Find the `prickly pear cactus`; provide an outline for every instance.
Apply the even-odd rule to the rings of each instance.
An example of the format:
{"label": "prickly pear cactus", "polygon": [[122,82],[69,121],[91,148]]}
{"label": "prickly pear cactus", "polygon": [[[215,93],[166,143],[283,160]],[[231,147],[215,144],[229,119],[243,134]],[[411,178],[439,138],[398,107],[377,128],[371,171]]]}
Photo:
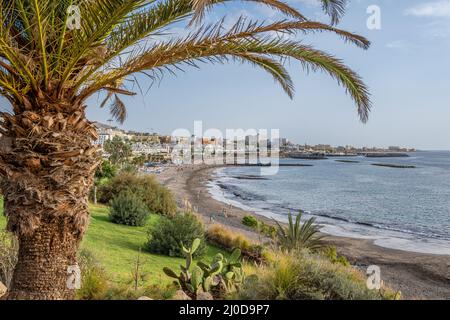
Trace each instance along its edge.
{"label": "prickly pear cactus", "polygon": [[178,276],[171,268],[164,268],[163,270],[166,275],[177,280],[175,281],[185,293],[193,299],[197,299],[197,294],[202,291],[211,293],[217,297],[239,290],[242,285],[245,281],[245,275],[241,261],[241,250],[235,249],[227,259],[219,252],[210,263],[199,261],[196,266],[192,266],[193,256],[200,244],[200,239],[195,239],[189,249],[182,245],[182,249],[186,257],[186,261],[184,266],[180,266],[181,273]]}

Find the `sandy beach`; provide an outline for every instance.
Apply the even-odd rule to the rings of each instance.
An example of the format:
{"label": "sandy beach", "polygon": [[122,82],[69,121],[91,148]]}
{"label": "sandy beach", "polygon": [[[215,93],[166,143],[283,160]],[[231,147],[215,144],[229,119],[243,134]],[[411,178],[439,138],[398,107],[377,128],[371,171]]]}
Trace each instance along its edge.
{"label": "sandy beach", "polygon": [[[389,286],[395,290],[401,290],[404,299],[450,299],[450,256],[444,255],[425,254],[389,249],[375,245],[372,240],[366,240],[332,236],[327,236],[326,240],[337,247],[339,254],[344,255],[352,265],[363,267],[371,265],[378,265],[381,269],[381,278]],[[203,216],[206,224],[210,224],[210,217],[213,213],[215,222],[225,225],[229,228],[241,232],[258,242],[259,237],[256,233],[241,224],[242,217],[250,213],[239,208],[233,207],[213,199],[208,191],[207,183],[211,178],[211,174],[217,167],[196,165],[198,166],[169,167],[156,177],[174,193],[180,206],[183,207],[186,200],[190,202],[196,211]],[[269,223],[274,223],[269,219],[260,215],[258,218]],[[225,209],[227,217],[222,213]]]}

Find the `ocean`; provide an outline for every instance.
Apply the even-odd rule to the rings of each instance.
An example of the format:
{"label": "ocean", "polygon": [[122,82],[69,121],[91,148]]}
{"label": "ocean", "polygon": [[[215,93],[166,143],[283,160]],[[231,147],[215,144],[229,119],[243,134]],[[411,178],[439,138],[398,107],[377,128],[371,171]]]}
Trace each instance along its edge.
{"label": "ocean", "polygon": [[[297,163],[314,165],[305,167],[280,167],[278,174],[270,176],[260,176],[260,167],[229,167],[217,169],[213,175],[214,179],[209,184],[209,191],[215,199],[237,207],[282,221],[287,221],[288,212],[295,214],[300,210],[306,212],[305,217],[315,217],[323,232],[332,235],[374,240],[377,245],[390,248],[422,253],[450,254],[450,151],[424,151],[410,154],[409,158],[386,158],[344,157],[316,160],[281,159],[279,163]],[[413,165],[417,168],[395,168],[372,166],[373,163]],[[351,160],[359,163],[343,163],[335,160]]]}

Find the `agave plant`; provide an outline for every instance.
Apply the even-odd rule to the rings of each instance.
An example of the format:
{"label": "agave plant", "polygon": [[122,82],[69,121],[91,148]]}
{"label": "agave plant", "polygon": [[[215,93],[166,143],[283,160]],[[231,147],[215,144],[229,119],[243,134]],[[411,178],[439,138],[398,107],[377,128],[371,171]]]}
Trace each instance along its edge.
{"label": "agave plant", "polygon": [[278,230],[277,235],[280,246],[283,250],[290,251],[305,249],[315,250],[323,246],[322,240],[325,236],[320,235],[320,231],[319,227],[315,222],[315,218],[311,218],[304,223],[301,223],[302,217],[302,210],[296,217],[294,223],[292,214],[289,212],[288,219],[288,226],[284,227],[277,221]]}
{"label": "agave plant", "polygon": [[[68,299],[74,297],[75,286],[67,286],[67,270],[76,270],[76,253],[89,219],[87,195],[92,184],[95,171],[101,159],[93,141],[98,138],[95,125],[85,117],[86,99],[101,91],[105,98],[99,107],[108,107],[116,120],[125,121],[126,108],[120,97],[124,95],[135,95],[136,73],[147,75],[152,80],[159,80],[162,74],[204,62],[222,62],[233,61],[249,63],[266,71],[276,80],[291,98],[294,92],[293,83],[283,64],[289,59],[296,60],[307,70],[321,70],[328,73],[342,85],[354,100],[361,120],[366,122],[370,106],[368,90],[358,75],[333,56],[302,43],[298,38],[274,37],[274,33],[294,34],[299,33],[330,32],[364,49],[368,48],[369,42],[363,37],[337,28],[335,24],[342,15],[346,0],[321,0],[324,10],[331,15],[331,24],[309,21],[300,11],[278,0],[245,0],[260,5],[266,5],[285,17],[275,22],[252,21],[240,17],[229,29],[222,21],[211,24],[204,23],[205,12],[228,0],[5,0],[0,2],[0,94],[11,104],[10,111],[0,113],[0,175],[8,229],[18,236],[20,249],[8,299]],[[170,28],[184,24],[189,34],[183,37],[167,35]],[[73,24],[73,12],[79,13],[80,20]]]}

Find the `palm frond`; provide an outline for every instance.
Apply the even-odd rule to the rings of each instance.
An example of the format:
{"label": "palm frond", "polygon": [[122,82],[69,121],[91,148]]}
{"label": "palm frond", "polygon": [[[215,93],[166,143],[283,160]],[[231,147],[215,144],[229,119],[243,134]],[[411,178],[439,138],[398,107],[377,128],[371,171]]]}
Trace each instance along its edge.
{"label": "palm frond", "polygon": [[279,84],[288,96],[292,99],[294,95],[294,85],[291,78],[289,74],[285,68],[282,64],[272,59],[262,56],[255,55],[251,54],[243,54],[242,58],[249,62],[254,64],[254,65],[263,69],[272,75],[274,80]]}
{"label": "palm frond", "polygon": [[117,94],[115,94],[114,97],[113,101],[110,106],[110,113],[113,119],[115,119],[121,123],[125,121],[127,116],[127,112],[126,107],[123,101],[119,98]]}
{"label": "palm frond", "polygon": [[[321,3],[323,11],[331,17],[331,24],[334,25],[338,23],[344,14],[347,2],[347,0],[316,0]],[[309,20],[303,15],[299,11],[288,4],[282,1],[274,0],[240,0],[243,1],[248,1],[255,2],[271,7],[271,8],[279,11],[289,17],[304,21]],[[195,21],[201,20],[208,9],[218,1],[212,0],[192,0],[193,6],[195,13],[193,19]]]}
{"label": "palm frond", "polygon": [[[297,10],[283,1],[275,0],[239,0],[242,1],[246,1],[259,3],[263,5],[267,6],[284,14],[289,17],[298,19],[299,20],[307,20],[306,17]],[[193,21],[200,21],[203,17],[205,12],[212,6],[223,1],[211,0],[192,0],[192,5],[194,12]],[[234,1],[232,0],[225,0],[228,1]]]}
{"label": "palm frond", "polygon": [[[185,38],[156,44],[145,52],[129,59],[119,68],[108,74],[93,76],[97,81],[83,93],[88,95],[118,78],[124,78],[134,73],[144,71],[156,71],[173,66],[177,67],[181,64],[195,65],[195,62],[225,62],[230,57],[238,60],[255,63],[255,56],[266,57],[292,58],[299,61],[306,72],[320,70],[325,71],[338,81],[352,97],[356,104],[361,121],[366,122],[371,107],[368,90],[357,74],[347,67],[341,61],[326,53],[315,49],[309,46],[300,44],[293,40],[285,40],[259,34],[273,31],[279,31],[292,32],[298,30],[306,31],[313,30],[330,30],[318,24],[289,23],[284,21],[267,25],[263,25],[252,23],[244,24],[240,21],[227,31],[222,32],[223,27],[221,23],[211,26],[204,26],[197,31],[192,33]],[[369,44],[364,39],[345,32],[345,37],[364,47]],[[271,71],[260,64],[256,64],[265,70]],[[331,28],[333,32],[340,32]]]}
{"label": "palm frond", "polygon": [[45,87],[48,83],[48,75],[49,77],[48,70],[47,55],[46,44],[45,33],[47,29],[45,25],[46,23],[45,19],[43,15],[43,11],[46,11],[46,5],[49,5],[48,1],[31,0],[31,6],[34,20],[36,21],[33,24],[35,27],[37,39],[36,43],[37,42],[39,50],[39,55],[41,59],[42,71],[44,79]]}
{"label": "palm frond", "polygon": [[[303,44],[296,38],[285,38],[281,34],[295,35],[319,32],[330,32],[359,47],[368,49],[370,42],[362,36],[325,24],[308,20],[299,10],[281,0],[82,0],[5,0],[0,5],[0,94],[13,101],[17,112],[41,107],[43,101],[65,100],[65,105],[81,104],[84,100],[96,92],[106,90],[108,101],[113,100],[115,115],[124,120],[119,95],[134,95],[125,85],[117,86],[118,81],[129,81],[138,73],[142,73],[157,81],[167,72],[173,73],[187,66],[196,66],[200,63],[222,63],[233,61],[248,63],[269,73],[291,99],[295,91],[292,80],[284,65],[289,59],[299,61],[306,71],[325,71],[337,80],[355,101],[360,118],[365,123],[371,108],[368,90],[358,75],[332,55]],[[263,5],[281,13],[286,19],[269,23],[239,18],[233,26],[227,29],[223,21],[212,25],[188,24],[193,21],[200,22],[205,12],[218,5],[230,1],[243,1]],[[336,24],[345,12],[346,0],[317,0],[331,17],[332,24]],[[166,30],[174,24],[184,22],[191,31],[183,38],[177,37],[167,40]],[[81,15],[81,28],[72,30],[67,25],[71,4],[78,4]]]}
{"label": "palm frond", "polygon": [[369,90],[360,77],[354,71],[349,68],[340,60],[329,54],[306,45],[301,45],[295,42],[291,41],[276,40],[267,42],[263,40],[248,43],[248,47],[256,53],[291,57],[299,61],[302,65],[303,69],[307,72],[321,70],[327,73],[338,81],[338,83],[344,87],[356,103],[358,115],[363,123],[367,122],[371,106]]}
{"label": "palm frond", "polygon": [[320,0],[322,3],[322,7],[325,12],[331,17],[331,23],[334,25],[338,23],[342,17],[344,15],[347,2],[347,0]]}
{"label": "palm frond", "polygon": [[106,41],[108,48],[111,53],[119,53],[146,38],[154,32],[170,24],[178,22],[192,13],[192,9],[191,0],[167,0],[162,2],[158,2],[155,6],[150,7],[135,14],[129,19],[115,28],[111,33]]}
{"label": "palm frond", "polygon": [[104,108],[108,102],[113,97],[114,93],[110,91],[109,90],[106,94],[105,98],[102,101],[99,106],[100,108]]}
{"label": "palm frond", "polygon": [[104,108],[109,101],[111,101],[110,106],[109,104],[110,113],[113,119],[119,121],[117,122],[122,123],[126,120],[127,112],[126,107],[122,100],[120,99],[119,95],[123,95],[132,96],[136,95],[136,93],[124,89],[124,79],[119,79],[108,86],[103,87],[102,90],[106,90],[106,95],[104,99],[100,104],[100,108]]}
{"label": "palm frond", "polygon": [[60,87],[64,86],[64,82],[68,80],[78,70],[77,66],[83,67],[87,64],[102,64],[107,53],[104,42],[117,25],[124,23],[131,12],[141,7],[147,0],[137,0],[133,1],[125,0],[84,0],[79,6],[82,18],[80,30],[73,30],[71,33],[72,37],[71,44],[66,47],[63,52],[67,61],[64,65]]}

